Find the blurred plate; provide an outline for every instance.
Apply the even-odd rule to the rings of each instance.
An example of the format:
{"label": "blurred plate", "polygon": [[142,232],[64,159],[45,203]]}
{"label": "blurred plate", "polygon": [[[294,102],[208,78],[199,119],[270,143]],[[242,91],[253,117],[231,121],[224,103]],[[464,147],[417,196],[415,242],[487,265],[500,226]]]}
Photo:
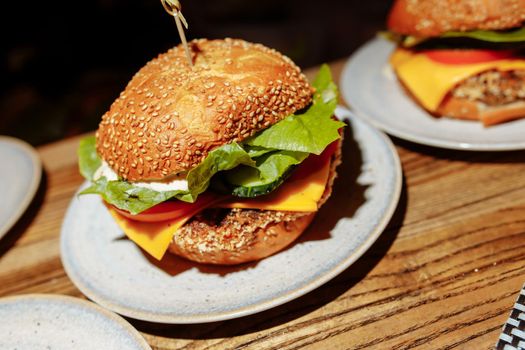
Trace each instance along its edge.
{"label": "blurred plate", "polygon": [[274,307],[301,296],[328,281],[347,268],[368,249],[381,233],[389,221],[397,205],[402,181],[400,163],[396,152],[388,138],[383,134],[351,114],[347,109],[339,108],[336,114],[343,119],[349,119],[343,147],[343,163],[338,169],[339,174],[333,189],[333,195],[321,209],[309,229],[291,246],[277,254],[257,262],[231,267],[206,266],[189,262],[168,253],[161,262],[154,261],[126,238],[107,212],[99,197],[90,195],[74,197],[67,212],[61,235],[61,258],[67,274],[79,289],[92,300],[109,309],[132,318],[161,323],[198,323],[222,320],[248,315]]}
{"label": "blurred plate", "polygon": [[151,349],[144,339],[132,326],[119,316],[105,310],[90,302],[75,298],[56,295],[34,294],[0,298],[0,349],[7,350],[24,350],[43,349],[64,350],[68,349],[83,350],[99,349],[112,350],[142,350]]}
{"label": "blurred plate", "polygon": [[448,118],[437,118],[430,115],[404,92],[388,62],[390,55],[395,48],[394,44],[382,38],[375,38],[359,49],[347,62],[341,77],[341,83],[342,94],[345,100],[358,116],[363,117],[374,125],[392,135],[410,141],[427,145],[451,149],[485,151],[500,151],[525,149],[525,119],[510,122],[488,128],[484,128],[480,122],[459,120]]}
{"label": "blurred plate", "polygon": [[0,238],[5,235],[23,214],[31,202],[38,188],[41,177],[41,164],[38,156],[35,150],[28,144],[20,140],[13,138],[4,136],[0,136],[0,159],[2,163],[0,175],[0,194],[2,194],[2,205],[0,205]]}

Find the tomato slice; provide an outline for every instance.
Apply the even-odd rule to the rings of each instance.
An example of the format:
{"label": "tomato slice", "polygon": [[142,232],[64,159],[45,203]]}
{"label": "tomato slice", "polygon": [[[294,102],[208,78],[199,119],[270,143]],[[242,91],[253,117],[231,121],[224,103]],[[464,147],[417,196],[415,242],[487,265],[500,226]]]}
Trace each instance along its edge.
{"label": "tomato slice", "polygon": [[180,218],[181,217],[193,212],[197,213],[207,207],[224,199],[224,196],[220,196],[212,193],[202,193],[193,204],[177,200],[175,201],[168,201],[160,203],[151,208],[144,211],[138,214],[134,215],[124,210],[122,210],[114,206],[112,206],[118,213],[127,218],[132,220],[144,222],[157,222]]}
{"label": "tomato slice", "polygon": [[490,50],[478,49],[447,49],[441,50],[435,49],[437,50],[427,50],[423,51],[425,55],[434,61],[445,64],[470,64],[487,62],[512,58],[516,58],[516,54],[515,50]]}

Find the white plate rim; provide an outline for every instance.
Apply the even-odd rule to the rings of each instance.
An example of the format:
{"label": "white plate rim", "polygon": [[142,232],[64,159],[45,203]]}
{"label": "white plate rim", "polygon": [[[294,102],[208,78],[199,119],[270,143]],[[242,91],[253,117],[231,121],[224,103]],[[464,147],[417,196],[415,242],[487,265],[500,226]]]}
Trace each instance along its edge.
{"label": "white plate rim", "polygon": [[[416,135],[406,132],[398,128],[393,124],[384,123],[370,115],[352,106],[351,99],[347,97],[345,86],[342,82],[345,78],[349,76],[352,65],[356,57],[373,45],[380,41],[385,41],[386,39],[379,37],[374,37],[360,47],[348,58],[343,67],[340,80],[341,94],[345,101],[350,105],[350,109],[355,112],[356,116],[367,121],[376,127],[391,135],[407,141],[428,146],[455,150],[470,151],[496,151],[500,152],[521,150],[525,149],[525,141],[509,143],[502,142],[497,144],[489,144],[470,142],[458,142],[442,140],[442,139]],[[469,123],[469,121],[456,120],[459,122]],[[429,117],[433,117],[425,111],[421,110],[423,113],[427,113]],[[407,95],[406,99],[410,99]]]}
{"label": "white plate rim", "polygon": [[66,295],[38,293],[30,293],[28,294],[22,294],[4,297],[0,298],[0,305],[3,303],[16,303],[20,301],[49,301],[58,302],[62,304],[70,304],[89,309],[99,314],[123,327],[127,334],[132,337],[141,348],[145,350],[151,350],[151,348],[142,335],[128,322],[121,316],[102,307],[92,302],[78,298]]}
{"label": "white plate rim", "polygon": [[42,163],[35,149],[26,142],[16,138],[8,136],[0,135],[0,142],[5,142],[15,146],[23,151],[24,154],[27,155],[35,171],[32,175],[30,184],[27,188],[27,191],[23,199],[20,203],[18,210],[7,221],[3,226],[0,226],[0,239],[7,234],[27,210],[37,191],[42,177]]}
{"label": "white plate rim", "polygon": [[[65,241],[61,238],[61,258],[62,264],[68,276],[82,293],[98,304],[121,315],[135,319],[156,323],[171,324],[197,324],[228,320],[258,313],[284,304],[306,294],[331,280],[350,266],[367,251],[383,232],[390,221],[398,205],[403,183],[402,167],[398,154],[392,142],[385,134],[362,119],[356,118],[354,113],[345,107],[338,106],[339,111],[353,117],[353,120],[367,127],[386,145],[394,165],[393,174],[394,182],[392,196],[383,216],[377,223],[363,243],[346,259],[342,260],[331,270],[308,284],[275,298],[256,304],[252,304],[233,311],[194,316],[184,316],[170,315],[130,309],[119,305],[98,295],[89,288],[69,265],[63,253]],[[67,211],[65,217],[70,215],[71,205]]]}

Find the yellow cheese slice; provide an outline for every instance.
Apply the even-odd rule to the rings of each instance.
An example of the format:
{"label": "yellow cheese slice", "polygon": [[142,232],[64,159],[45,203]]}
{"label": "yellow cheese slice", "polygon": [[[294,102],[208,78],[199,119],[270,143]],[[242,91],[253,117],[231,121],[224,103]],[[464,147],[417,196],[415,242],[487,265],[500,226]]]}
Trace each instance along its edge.
{"label": "yellow cheese slice", "polygon": [[131,220],[119,214],[113,209],[109,207],[109,211],[112,216],[128,238],[149,254],[158,260],[161,260],[167,250],[173,236],[176,231],[186,223],[196,213],[194,212],[189,213],[182,217],[176,219],[159,222],[143,222]]}
{"label": "yellow cheese slice", "polygon": [[509,59],[505,59],[481,63],[467,64],[445,64],[434,61],[424,54],[404,49],[397,49],[390,58],[390,62],[400,80],[426,109],[432,112],[436,112],[439,106],[448,92],[460,82],[472,76],[488,70],[494,69],[502,71],[525,69],[525,60]]}

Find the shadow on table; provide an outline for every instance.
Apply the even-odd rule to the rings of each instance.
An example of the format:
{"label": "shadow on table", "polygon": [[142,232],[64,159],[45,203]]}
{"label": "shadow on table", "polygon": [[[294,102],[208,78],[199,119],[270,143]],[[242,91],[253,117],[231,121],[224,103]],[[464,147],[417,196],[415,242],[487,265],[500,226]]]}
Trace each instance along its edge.
{"label": "shadow on table", "polygon": [[[361,151],[353,136],[351,126],[347,125],[344,134],[344,141],[342,147],[342,162],[337,169],[338,177],[334,180],[332,195],[319,211],[310,227],[293,243],[284,250],[292,249],[295,245],[310,241],[330,239],[330,232],[341,218],[350,217],[366,202],[365,191],[367,187],[359,184],[357,180],[362,171],[363,161]],[[234,266],[217,266],[200,264],[183,259],[172,254],[166,254],[162,260],[158,261],[143,252],[146,258],[154,265],[168,274],[174,276],[192,268],[198,268],[200,272],[214,274],[222,276],[232,273],[257,267],[258,262],[247,263]]]}
{"label": "shadow on table", "polygon": [[[406,191],[403,184],[403,189],[398,206],[388,226],[376,242],[369,248],[365,254],[342,273],[329,282],[305,295],[275,308],[252,315],[226,321],[187,325],[167,325],[135,320],[129,320],[138,330],[146,333],[169,338],[194,339],[209,339],[231,337],[256,332],[281,325],[301,317],[316,310],[333,301],[346,292],[365,277],[385,255],[395,239],[404,219],[407,204]],[[306,241],[326,239],[330,237],[330,231],[341,217],[351,217],[366,200],[365,195],[366,186],[359,185],[356,181],[361,171],[362,161],[358,146],[351,134],[351,130],[347,127],[343,151],[344,162],[339,169],[339,176],[334,184],[334,194],[320,212],[312,227],[295,244]],[[220,267],[205,267],[203,271],[216,273]],[[256,263],[244,267],[230,268],[233,269],[252,268]]]}
{"label": "shadow on table", "polygon": [[469,162],[476,163],[489,163],[500,164],[525,163],[525,155],[523,150],[511,151],[478,151],[458,150],[441,148],[424,145],[401,139],[390,135],[390,137],[395,144],[413,152],[419,153],[428,156],[444,160]]}
{"label": "shadow on table", "polygon": [[42,170],[42,174],[39,186],[29,206],[24,213],[14,225],[6,234],[4,237],[0,238],[0,257],[2,257],[16,242],[26,230],[32,222],[37,214],[43,202],[47,187],[47,176],[45,170]]}

